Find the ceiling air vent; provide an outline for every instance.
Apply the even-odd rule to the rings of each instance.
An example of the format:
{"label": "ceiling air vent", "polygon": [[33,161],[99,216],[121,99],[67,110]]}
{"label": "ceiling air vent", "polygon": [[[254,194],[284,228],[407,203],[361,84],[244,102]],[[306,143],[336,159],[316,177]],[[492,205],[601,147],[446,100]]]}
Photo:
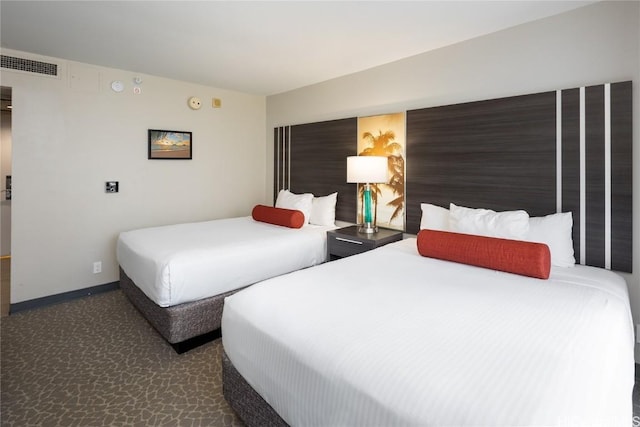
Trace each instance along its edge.
{"label": "ceiling air vent", "polygon": [[5,55],[1,55],[1,68],[26,72],[56,77],[58,76],[58,65],[53,63],[49,63],[33,60]]}

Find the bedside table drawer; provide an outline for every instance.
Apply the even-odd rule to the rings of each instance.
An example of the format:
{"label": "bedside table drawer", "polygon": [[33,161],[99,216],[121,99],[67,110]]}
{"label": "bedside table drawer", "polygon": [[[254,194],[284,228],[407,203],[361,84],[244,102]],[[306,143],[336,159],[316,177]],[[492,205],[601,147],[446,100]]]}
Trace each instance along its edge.
{"label": "bedside table drawer", "polygon": [[402,240],[403,234],[401,231],[392,230],[380,228],[378,232],[369,234],[358,232],[359,226],[349,226],[333,230],[327,231],[327,260],[329,261],[362,253],[395,241]]}
{"label": "bedside table drawer", "polygon": [[339,257],[344,257],[361,253],[372,249],[376,246],[373,243],[360,241],[346,237],[334,236],[330,236],[328,240],[328,249],[330,254]]}

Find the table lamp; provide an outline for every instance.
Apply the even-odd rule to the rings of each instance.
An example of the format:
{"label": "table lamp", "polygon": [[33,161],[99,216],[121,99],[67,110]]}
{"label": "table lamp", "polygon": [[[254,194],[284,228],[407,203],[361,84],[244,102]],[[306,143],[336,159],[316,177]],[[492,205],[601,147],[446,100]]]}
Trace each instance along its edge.
{"label": "table lamp", "polygon": [[372,211],[372,203],[371,184],[380,183],[387,183],[388,175],[387,157],[381,156],[349,156],[347,159],[347,183],[359,183],[364,184],[363,201],[363,224],[359,227],[358,231],[364,233],[374,233],[378,231],[375,222],[375,217]]}

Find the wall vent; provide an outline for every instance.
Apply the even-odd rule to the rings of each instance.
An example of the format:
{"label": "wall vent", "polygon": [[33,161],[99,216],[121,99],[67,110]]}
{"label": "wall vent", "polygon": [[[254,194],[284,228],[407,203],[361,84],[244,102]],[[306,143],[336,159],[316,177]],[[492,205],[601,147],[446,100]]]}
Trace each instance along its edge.
{"label": "wall vent", "polygon": [[5,55],[1,55],[1,68],[39,74],[49,76],[58,77],[58,65],[56,64],[22,58]]}

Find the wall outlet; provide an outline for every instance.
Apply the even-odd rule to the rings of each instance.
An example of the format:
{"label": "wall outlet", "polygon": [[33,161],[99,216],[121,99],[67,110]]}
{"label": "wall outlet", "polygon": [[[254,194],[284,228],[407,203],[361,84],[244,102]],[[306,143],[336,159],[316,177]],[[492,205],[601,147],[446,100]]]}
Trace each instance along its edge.
{"label": "wall outlet", "polygon": [[101,273],[102,271],[102,265],[101,261],[98,261],[93,263],[93,273],[96,274]]}

